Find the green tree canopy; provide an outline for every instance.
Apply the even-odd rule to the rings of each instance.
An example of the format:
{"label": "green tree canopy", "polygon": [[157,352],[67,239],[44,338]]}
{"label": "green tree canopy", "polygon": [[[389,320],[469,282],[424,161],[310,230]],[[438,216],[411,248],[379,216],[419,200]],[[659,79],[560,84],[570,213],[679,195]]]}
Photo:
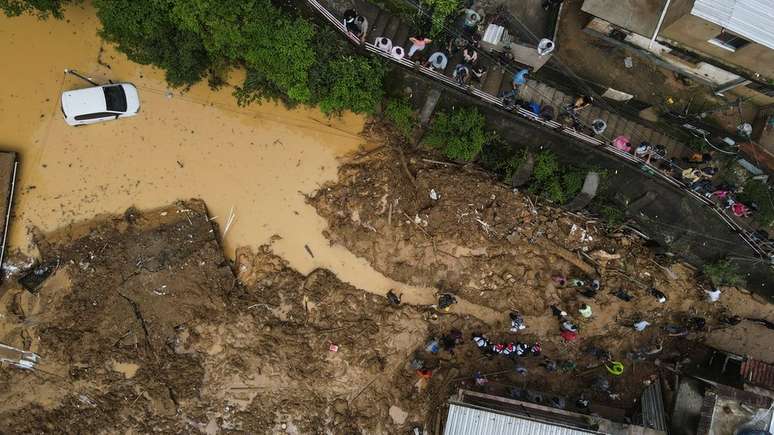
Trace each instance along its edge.
{"label": "green tree canopy", "polygon": [[50,15],[56,18],[62,18],[62,8],[68,3],[72,3],[72,0],[0,0],[0,9],[8,16],[18,16],[24,13],[31,13],[36,15],[41,18],[45,18]]}
{"label": "green tree canopy", "polygon": [[234,66],[244,66],[247,71],[245,82],[236,94],[241,104],[264,98],[279,98],[289,104],[319,104],[326,113],[335,113],[343,110],[370,113],[381,97],[381,83],[384,75],[379,65],[372,61],[345,57],[341,52],[349,49],[341,39],[304,18],[274,6],[270,0],[93,0],[103,25],[102,36],[113,42],[134,61],[158,66],[166,70],[168,82],[177,87],[193,84],[209,74],[220,72]]}
{"label": "green tree canopy", "polygon": [[484,144],[490,137],[484,130],[484,116],[475,108],[456,108],[449,113],[443,112],[436,115],[424,142],[434,148],[441,149],[449,159],[471,161],[478,155]]}

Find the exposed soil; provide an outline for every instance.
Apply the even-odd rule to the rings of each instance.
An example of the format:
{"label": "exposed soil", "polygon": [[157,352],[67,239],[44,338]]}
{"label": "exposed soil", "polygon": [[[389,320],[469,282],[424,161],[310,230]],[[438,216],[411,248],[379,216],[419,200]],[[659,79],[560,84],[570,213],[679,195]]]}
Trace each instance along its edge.
{"label": "exposed soil", "polygon": [[[339,183],[324,186],[310,201],[329,222],[331,242],[343,245],[364,258],[387,277],[421,286],[433,286],[504,314],[515,309],[525,315],[527,329],[518,335],[542,341],[545,352],[555,358],[582,359],[583,350],[591,346],[603,348],[625,362],[627,352],[663,344],[668,349],[672,345],[661,327],[684,324],[689,317],[705,317],[709,330],[722,330],[728,340],[749,336],[746,322],[732,329],[719,324],[719,317],[728,314],[774,319],[774,309],[738,289],[725,288],[720,303],[708,303],[704,290],[710,288],[692,268],[669,257],[657,257],[644,241],[621,232],[608,235],[602,226],[590,218],[571,214],[513,191],[476,170],[423,160],[418,156],[409,159],[404,169],[396,152],[386,148],[340,168]],[[551,315],[550,304],[561,307],[580,323],[580,340],[569,345],[559,336],[559,322]],[[551,278],[558,275],[585,280],[600,279],[602,286],[596,297],[583,297],[575,287],[557,285]],[[771,347],[773,336],[764,334],[756,337],[758,350]],[[580,304],[590,304],[595,315],[583,320],[578,313]],[[661,304],[647,290],[654,286],[668,297],[667,304]],[[653,325],[637,334],[631,325],[642,318]],[[612,293],[623,289],[635,298],[627,303]],[[758,358],[770,360],[770,353],[750,350]],[[703,339],[706,330],[691,334],[691,339]],[[503,321],[497,330],[505,332],[508,326]],[[433,190],[440,199],[430,198]]]}

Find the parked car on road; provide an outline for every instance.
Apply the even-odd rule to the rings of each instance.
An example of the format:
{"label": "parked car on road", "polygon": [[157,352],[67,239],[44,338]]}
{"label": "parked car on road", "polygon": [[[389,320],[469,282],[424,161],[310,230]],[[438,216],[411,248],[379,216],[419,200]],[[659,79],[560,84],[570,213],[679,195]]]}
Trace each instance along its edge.
{"label": "parked car on road", "polygon": [[69,125],[76,126],[96,123],[135,115],[139,112],[140,104],[138,92],[135,86],[130,83],[117,83],[63,92],[61,99],[61,107],[65,120]]}

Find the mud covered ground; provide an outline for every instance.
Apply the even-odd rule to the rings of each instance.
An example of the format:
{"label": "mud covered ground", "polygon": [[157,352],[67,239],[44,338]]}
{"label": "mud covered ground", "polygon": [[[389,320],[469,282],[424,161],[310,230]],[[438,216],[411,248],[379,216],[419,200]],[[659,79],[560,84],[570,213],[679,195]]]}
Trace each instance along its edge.
{"label": "mud covered ground", "polygon": [[[702,356],[695,341],[704,339],[705,331],[682,338],[667,337],[660,328],[689,316],[706,316],[711,330],[722,312],[770,317],[772,310],[739,290],[726,288],[720,304],[705,303],[698,279],[689,267],[656,258],[638,239],[622,234],[607,236],[590,221],[530,200],[503,187],[474,170],[441,165],[408,156],[405,168],[389,147],[356,158],[341,169],[339,182],[324,187],[309,200],[329,222],[329,239],[346,247],[395,280],[455,293],[466,302],[445,313],[425,303],[390,305],[384,295],[346,284],[324,268],[300,275],[266,245],[255,251],[239,248],[234,264],[226,260],[203,202],[192,200],[157,209],[104,217],[34,237],[44,263],[53,265],[53,272],[34,292],[23,289],[12,277],[2,286],[0,297],[0,342],[39,354],[42,362],[34,372],[5,367],[0,370],[0,433],[149,433],[386,434],[409,433],[414,425],[435,431],[443,417],[448,398],[461,387],[532,400],[540,390],[544,402],[560,396],[570,406],[581,396],[592,401],[592,411],[619,419],[635,406],[644,385],[659,371],[654,358],[667,363]],[[470,338],[475,333],[486,334],[492,341],[542,343],[542,355],[513,359],[481,354]],[[579,297],[575,289],[555,287],[550,277],[556,273],[585,278],[600,277],[604,287],[594,299]],[[580,340],[566,344],[559,338],[557,321],[549,315],[548,304],[560,304],[580,325]],[[624,376],[608,377],[599,357],[589,351],[596,346],[627,365]],[[453,330],[463,333],[460,344],[434,354],[424,351],[429,340],[446,336]],[[526,315],[527,329],[516,334],[508,331],[508,312],[516,308]],[[661,306],[643,290],[652,284],[666,293],[670,301]],[[641,317],[655,324],[643,333],[632,332],[630,322]],[[596,314],[588,321],[575,314],[580,302],[590,303]],[[433,377],[421,379],[411,363],[420,359]],[[609,293],[621,287],[636,298],[625,303]],[[631,360],[631,351],[648,351],[663,346],[659,354]],[[610,392],[595,391],[590,384],[604,377],[610,384]],[[548,358],[565,369],[550,373],[541,365]],[[476,385],[474,374],[482,373],[488,382]],[[771,343],[759,338],[758,346],[771,348]]]}
{"label": "mud covered ground", "polygon": [[[732,350],[771,361],[772,336],[764,328],[745,322],[731,329],[719,322],[720,317],[734,314],[774,320],[772,307],[756,300],[748,293],[735,288],[725,288],[719,303],[709,303],[703,290],[711,288],[693,268],[670,257],[658,257],[644,241],[625,233],[607,234],[603,227],[589,217],[571,214],[500,185],[473,168],[458,167],[408,156],[404,167],[397,153],[388,147],[362,157],[341,168],[338,182],[323,187],[309,200],[329,222],[329,238],[371,262],[377,270],[394,279],[453,293],[469,302],[500,311],[502,321],[491,325],[503,340],[541,341],[546,355],[556,359],[567,358],[589,367],[599,364],[585,352],[593,346],[610,352],[613,358],[633,366],[628,353],[665,347],[658,357],[664,359],[688,350],[683,341],[670,337],[662,328],[669,325],[684,325],[689,317],[705,317],[708,327],[687,337],[702,342],[707,335],[722,337],[713,341],[714,346],[733,345],[740,340],[758,342],[754,346]],[[624,407],[638,396],[643,378],[655,372],[653,364],[637,362],[636,374],[616,379],[623,403],[600,398],[601,402]],[[588,388],[588,379],[547,376],[539,374],[524,381],[560,391],[577,392]],[[567,344],[559,335],[559,322],[551,314],[550,305],[558,305],[579,323],[579,340]],[[558,286],[551,278],[558,275],[586,280],[599,279],[603,286],[594,298],[583,297],[573,286]],[[517,335],[507,334],[507,312],[518,309],[525,316],[527,329]],[[660,304],[647,290],[653,286],[667,295],[667,304]],[[589,304],[595,314],[588,320],[577,314],[581,304]],[[634,332],[632,323],[645,319],[653,325],[643,332]],[[628,303],[612,294],[623,288],[634,299]]]}
{"label": "mud covered ground", "polygon": [[[0,428],[1,433],[361,433],[396,433],[398,427],[421,421],[428,394],[415,389],[414,371],[405,371],[409,355],[425,338],[431,327],[420,310],[408,306],[390,307],[382,297],[363,292],[337,280],[330,272],[321,269],[303,277],[264,247],[257,253],[240,250],[237,263],[240,282],[236,281],[216,239],[202,202],[195,201],[146,212],[130,210],[123,216],[101,219],[37,238],[44,261],[55,261],[56,270],[33,295],[12,282],[4,286],[0,306],[0,342],[40,354],[42,362],[35,372],[4,367],[0,372],[1,391]],[[331,343],[339,346],[338,352],[329,351]]]}

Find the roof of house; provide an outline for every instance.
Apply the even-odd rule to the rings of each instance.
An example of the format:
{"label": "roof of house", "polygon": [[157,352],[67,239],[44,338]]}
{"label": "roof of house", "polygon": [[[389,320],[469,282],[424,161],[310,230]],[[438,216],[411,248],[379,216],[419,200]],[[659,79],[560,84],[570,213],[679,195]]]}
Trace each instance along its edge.
{"label": "roof of house", "polygon": [[770,0],[696,0],[690,14],[716,24],[732,32],[774,50],[774,1]]}
{"label": "roof of house", "polygon": [[497,413],[473,407],[451,403],[449,409],[446,424],[444,430],[444,435],[585,435],[594,434],[599,432],[587,431],[512,415]]}
{"label": "roof of house", "polygon": [[752,359],[748,359],[741,364],[740,374],[744,379],[748,383],[772,390],[774,390],[774,365]]}

